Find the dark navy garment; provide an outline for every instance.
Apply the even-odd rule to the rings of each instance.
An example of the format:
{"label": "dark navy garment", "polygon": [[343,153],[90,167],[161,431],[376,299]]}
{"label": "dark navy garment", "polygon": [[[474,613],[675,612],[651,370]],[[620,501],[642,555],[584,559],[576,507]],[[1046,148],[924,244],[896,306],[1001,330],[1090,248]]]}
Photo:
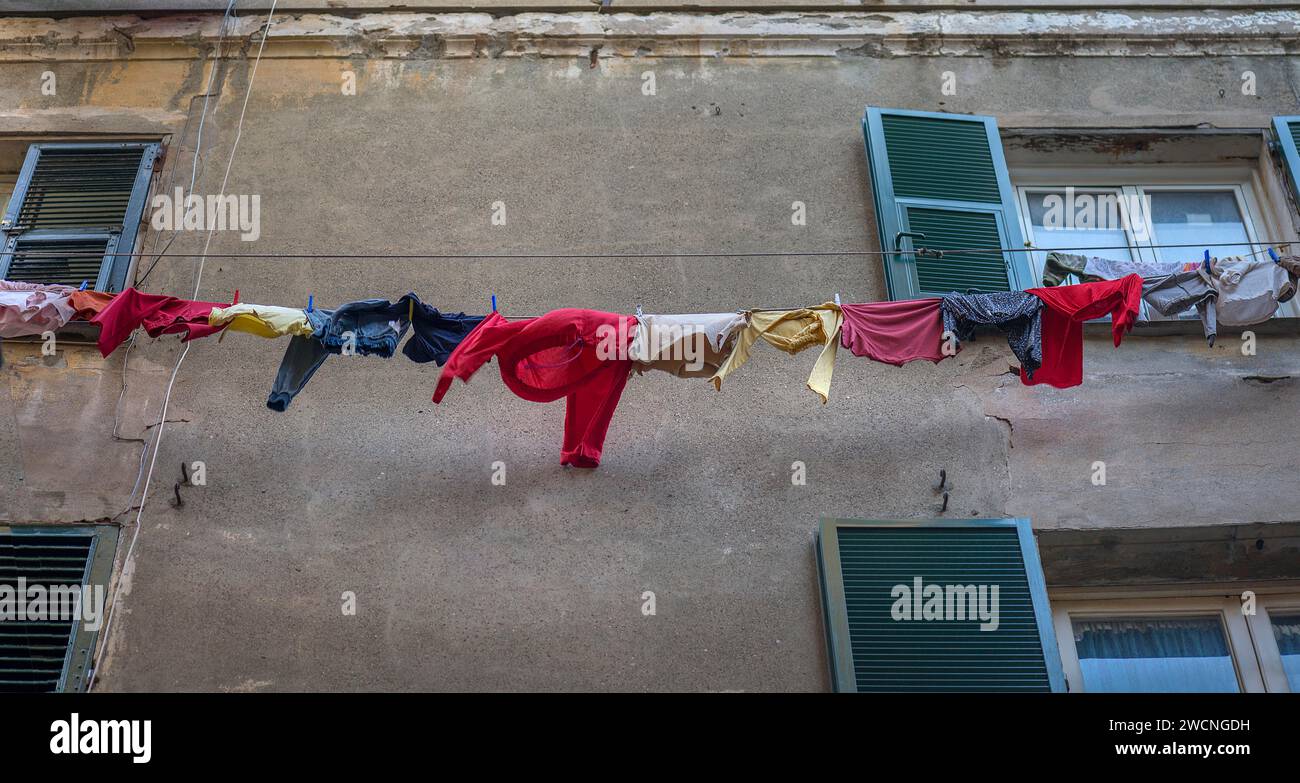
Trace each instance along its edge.
{"label": "dark navy garment", "polygon": [[422,302],[412,294],[408,294],[414,301],[414,309],[412,327],[413,334],[403,347],[402,352],[411,360],[418,363],[436,362],[438,366],[444,365],[452,352],[467,335],[484,320],[485,316],[470,316],[463,313],[445,314]]}
{"label": "dark navy garment", "polygon": [[267,407],[276,411],[283,412],[323,363],[330,354],[316,337],[297,335],[292,337],[284,355],[267,402]]}
{"label": "dark navy garment", "polygon": [[403,353],[413,361],[421,363],[433,361],[442,366],[457,346],[485,317],[462,314],[442,314],[437,309],[422,303],[414,293],[408,293],[395,302],[379,299],[358,300],[333,310],[315,309],[306,314],[313,329],[312,336],[293,336],[284,355],[267,402],[268,409],[284,411],[330,354],[342,354],[345,348],[357,355],[393,356],[402,337],[411,328],[414,334],[403,348]]}
{"label": "dark navy garment", "polygon": [[412,294],[408,294],[393,303],[385,299],[370,299],[351,302],[333,310],[313,310],[306,315],[313,328],[313,335],[329,353],[340,354],[346,348],[358,355],[377,355],[388,359],[393,355],[401,338],[410,326],[407,316],[412,307],[410,302],[419,300]]}

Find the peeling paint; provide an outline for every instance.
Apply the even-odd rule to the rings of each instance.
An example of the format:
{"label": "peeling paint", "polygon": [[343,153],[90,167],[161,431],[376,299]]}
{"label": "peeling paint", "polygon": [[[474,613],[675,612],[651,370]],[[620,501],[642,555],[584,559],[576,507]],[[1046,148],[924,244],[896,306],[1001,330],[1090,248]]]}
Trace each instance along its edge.
{"label": "peeling paint", "polygon": [[[484,13],[375,13],[346,17],[323,14],[280,15],[271,27],[265,57],[335,56],[424,59],[539,56],[554,57],[584,56],[598,46],[602,57],[961,56],[1175,56],[1293,54],[1300,50],[1300,10],[1018,11],[942,11],[799,13],[523,13],[501,16]],[[219,14],[149,17],[12,18],[0,30],[0,60],[191,59],[218,39]],[[245,56],[261,31],[265,17],[253,15],[236,18],[231,36],[243,42],[239,49]]]}

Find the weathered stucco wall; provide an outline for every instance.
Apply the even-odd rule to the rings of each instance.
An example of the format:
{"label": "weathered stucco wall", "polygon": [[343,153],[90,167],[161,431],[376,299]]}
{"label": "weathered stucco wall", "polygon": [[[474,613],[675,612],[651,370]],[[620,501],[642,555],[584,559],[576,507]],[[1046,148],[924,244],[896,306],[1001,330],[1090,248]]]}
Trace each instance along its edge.
{"label": "weathered stucco wall", "polygon": [[[953,482],[950,515],[1031,517],[1038,528],[1221,525],[1297,520],[1286,481],[1300,468],[1295,452],[1300,346],[1291,334],[1261,335],[1257,357],[1241,357],[1234,335],[1210,350],[1198,336],[1134,336],[1114,351],[1105,337],[1088,338],[1085,386],[1074,389],[1026,388],[1004,371],[1015,361],[1001,339],[979,339],[954,361],[896,369],[841,354],[826,407],[803,386],[814,352],[790,358],[763,345],[719,395],[707,383],[650,375],[632,379],[615,417],[600,470],[583,472],[557,465],[563,408],[513,398],[491,367],[432,406],[436,369],[403,360],[332,357],[284,415],[263,406],[285,343],[239,334],[194,343],[176,382],[164,444],[101,683],[107,689],[819,689],[827,686],[811,536],[819,517],[935,517],[940,501],[931,487],[942,467]],[[875,57],[850,53],[782,58],[450,57],[443,56],[284,58],[270,46],[257,74],[227,192],[262,196],[262,238],[254,244],[218,235],[211,252],[370,254],[368,259],[207,259],[200,298],[322,305],[414,291],[443,310],[485,311],[494,292],[506,314],[531,315],[561,306],[676,312],[885,298],[880,262],[873,256],[666,259],[422,260],[384,258],[391,253],[605,253],[878,249],[859,122],[865,104],[995,114],[1004,127],[1264,127],[1273,115],[1296,113],[1297,57],[1240,57]],[[74,521],[121,513],[137,474],[139,446],[110,437],[123,360],[82,349],[52,361],[7,343],[0,457],[5,517],[15,521]],[[15,46],[0,50],[0,133],[77,129],[172,135],[168,162],[187,180],[194,129],[179,135],[207,76],[195,59],[23,62]],[[139,438],[156,418],[178,345],[139,339],[130,358],[122,435]],[[221,95],[205,127],[199,193],[218,192],[249,78],[250,62],[238,55],[219,76]],[[187,296],[194,286],[195,260],[163,258],[145,288]],[[208,486],[182,488],[183,508],[168,504],[181,462],[205,461]],[[53,99],[36,91],[41,71],[53,68],[63,86]],[[204,237],[181,235],[171,252],[198,252]],[[1258,96],[1237,91],[1244,69],[1258,74]],[[791,226],[790,203],[807,203],[808,226]],[[1108,486],[1090,484],[1093,461],[1108,462]],[[940,95],[942,71],[957,73],[958,95]],[[791,462],[807,463],[807,486],[791,486]],[[357,592],[357,616],[341,616],[342,592]],[[340,93],[342,71],[358,73],[356,96]],[[494,201],[506,203],[507,226],[490,225]],[[657,615],[641,615],[644,590],[657,593]],[[506,485],[491,484],[493,462],[506,463]],[[657,95],[641,94],[645,71],[656,74]]]}

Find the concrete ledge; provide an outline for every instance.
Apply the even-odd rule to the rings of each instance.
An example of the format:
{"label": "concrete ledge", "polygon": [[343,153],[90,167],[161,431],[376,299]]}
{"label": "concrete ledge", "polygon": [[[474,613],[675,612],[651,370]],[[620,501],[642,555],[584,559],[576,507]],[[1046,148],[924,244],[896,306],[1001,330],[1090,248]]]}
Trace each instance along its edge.
{"label": "concrete ledge", "polygon": [[[1300,522],[1282,521],[1247,525],[1202,526],[1092,530],[1037,530],[1038,545],[1048,588],[1145,585],[1218,582],[1236,584],[1245,589],[1271,581],[1300,579]],[[1286,478],[1278,476],[1279,489]],[[1194,479],[1194,471],[1189,471],[1189,481]]]}
{"label": "concrete ledge", "polygon": [[[277,14],[265,50],[265,57],[313,57],[330,56],[413,59],[544,56],[649,57],[761,57],[765,56],[874,57],[923,56],[1231,56],[1282,55],[1300,52],[1300,10],[1156,10],[1141,12],[1093,9],[1076,11],[960,11],[789,13],[514,13],[383,13],[342,16],[322,14]],[[219,38],[220,14],[72,17],[63,19],[12,17],[0,21],[0,61],[48,62],[62,60],[129,59],[190,59],[209,50]],[[237,17],[228,38],[243,44],[226,47],[227,56],[244,58],[266,19],[260,14]]]}
{"label": "concrete ledge", "polygon": [[[1020,0],[849,0],[611,0],[611,9],[618,11],[745,11],[764,12],[856,9],[867,11],[946,10],[1060,10],[1101,8],[1122,9],[1246,9],[1295,8],[1294,0],[1241,0],[1220,2],[1169,0]],[[601,4],[599,0],[414,0],[405,3],[392,0],[282,0],[274,5],[282,13],[324,13],[339,14],[384,12],[437,13],[476,11],[517,13],[521,11],[561,11],[588,10]],[[0,0],[0,12],[46,16],[156,13],[224,12],[228,0],[168,0],[157,2],[146,0]],[[240,14],[270,11],[272,0],[241,0],[238,5]]]}
{"label": "concrete ledge", "polygon": [[[1203,326],[1198,318],[1171,320],[1139,320],[1124,340],[1136,337],[1186,336],[1203,336]],[[1250,327],[1218,326],[1217,333],[1217,340],[1236,339],[1246,330],[1262,336],[1277,336],[1300,337],[1300,318],[1278,317]],[[1109,336],[1111,332],[1110,321],[1094,321],[1083,324],[1085,336]]]}

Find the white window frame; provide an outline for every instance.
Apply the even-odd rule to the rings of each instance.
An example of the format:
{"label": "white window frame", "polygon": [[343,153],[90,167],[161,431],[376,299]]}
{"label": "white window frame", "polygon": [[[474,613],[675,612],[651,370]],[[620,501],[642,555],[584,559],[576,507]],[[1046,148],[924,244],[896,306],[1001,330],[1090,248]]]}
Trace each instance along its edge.
{"label": "white window frame", "polygon": [[1053,603],[1053,616],[1064,669],[1070,692],[1086,692],[1074,636],[1073,619],[1089,619],[1139,617],[1178,617],[1216,615],[1220,618],[1237,675],[1239,690],[1243,692],[1263,692],[1264,686],[1261,671],[1239,603],[1232,598],[1190,598],[1186,599],[1119,599]]}
{"label": "white window frame", "polygon": [[1266,689],[1271,692],[1290,692],[1290,686],[1283,667],[1269,612],[1271,608],[1281,614],[1300,613],[1300,596],[1264,596],[1257,598],[1256,614],[1246,616],[1247,625],[1252,635],[1257,650]]}
{"label": "white window frame", "polygon": [[[1029,245],[1052,244],[1037,241],[1029,210],[1029,192],[1047,189],[1058,190],[1072,186],[1078,189],[1114,191],[1117,195],[1138,196],[1157,191],[1228,191],[1234,194],[1249,242],[1259,242],[1261,236],[1284,237],[1281,227],[1269,210],[1262,208],[1268,202],[1260,195],[1266,192],[1256,167],[1213,165],[1198,167],[1179,165],[1121,165],[1123,166],[1018,167],[1012,174],[1024,235]],[[1136,260],[1165,260],[1153,235],[1145,242],[1139,241],[1125,228],[1130,251]],[[1280,307],[1275,317],[1300,317],[1300,303],[1294,299]],[[1029,254],[1035,275],[1041,280],[1045,253],[1036,252]],[[1175,320],[1163,316],[1143,304],[1141,317],[1146,320]],[[1186,248],[1186,260],[1196,260],[1203,254],[1192,248]],[[1207,248],[1215,256],[1216,248]]]}
{"label": "white window frame", "polygon": [[[1112,182],[1082,184],[1080,181],[1067,181],[1065,185],[1058,181],[1049,183],[1023,184],[1019,183],[1015,186],[1023,230],[1027,243],[1034,247],[1043,244],[1050,248],[1054,244],[1045,240],[1041,244],[1036,237],[1029,204],[1030,193],[1045,191],[1059,191],[1072,186],[1077,190],[1086,190],[1090,192],[1104,191],[1111,192],[1118,196],[1125,192],[1125,188]],[[1042,279],[1045,263],[1045,252],[1036,250],[1030,254],[1034,273],[1038,281]],[[1124,232],[1131,255],[1136,261],[1143,258],[1131,231],[1125,228]],[[1097,254],[1102,255],[1109,251],[1098,249]],[[1075,251],[1085,255],[1093,251]]]}
{"label": "white window frame", "polygon": [[17,181],[17,174],[0,174],[0,215],[7,209],[9,200],[12,196],[13,191]]}
{"label": "white window frame", "polygon": [[1256,598],[1256,614],[1244,615],[1240,597],[1220,594],[1195,597],[1135,597],[1132,592],[1112,597],[1089,597],[1065,600],[1051,599],[1053,622],[1069,691],[1075,693],[1086,692],[1074,636],[1073,620],[1137,617],[1183,617],[1215,615],[1220,618],[1235,666],[1240,692],[1290,692],[1268,614],[1268,608],[1287,612],[1300,610],[1300,594],[1259,594]]}

